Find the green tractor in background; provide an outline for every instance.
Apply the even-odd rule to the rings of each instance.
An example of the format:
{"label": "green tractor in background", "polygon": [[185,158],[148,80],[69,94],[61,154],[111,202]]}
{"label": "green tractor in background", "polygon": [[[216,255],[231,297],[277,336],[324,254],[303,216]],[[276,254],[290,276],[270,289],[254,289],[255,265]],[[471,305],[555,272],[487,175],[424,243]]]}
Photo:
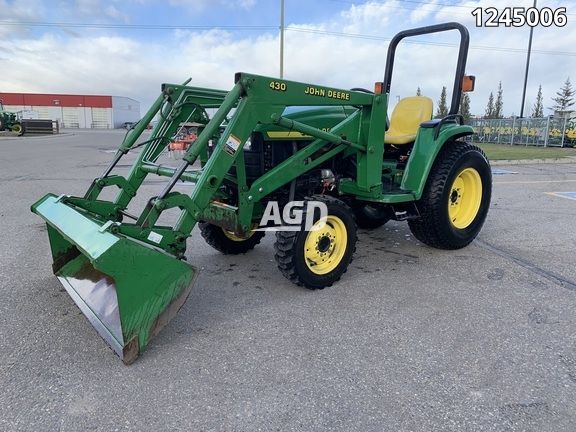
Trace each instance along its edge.
{"label": "green tractor in background", "polygon": [[2,103],[0,100],[0,132],[7,130],[12,132],[20,136],[24,134],[24,128],[17,114],[5,111]]}
{"label": "green tractor in background", "polygon": [[[374,91],[357,88],[347,90],[237,72],[233,89],[226,91],[163,83],[162,92],[143,119],[129,131],[110,164],[82,196],[48,194],[32,205],[32,210],[45,220],[53,259],[53,272],[92,324],[125,363],[131,363],[185,302],[199,270],[186,262],[187,240],[196,225],[205,241],[223,254],[243,254],[256,246],[265,234],[267,209],[274,205],[285,209],[296,202],[321,205],[326,211],[325,217],[305,206],[306,217],[291,227],[284,225],[275,233],[274,257],[281,273],[292,282],[310,289],[322,289],[338,281],[347,269],[356,248],[357,226],[374,229],[390,220],[407,221],[412,234],[423,243],[439,249],[460,249],[474,240],[485,221],[490,202],[492,182],[490,164],[482,151],[462,139],[475,133],[458,112],[461,93],[473,89],[473,78],[464,75],[470,35],[465,27],[455,22],[402,31],[389,44],[384,80],[375,84]],[[388,103],[396,47],[403,38],[453,30],[460,32],[460,46],[449,115],[441,119],[432,119],[432,101],[426,97],[410,97],[399,101],[387,122]],[[159,159],[186,123],[199,124],[198,135],[176,167],[160,163]],[[132,202],[149,174],[167,178],[162,190],[152,196],[146,194],[138,206]],[[112,171],[127,152],[139,149],[129,174],[121,175]],[[141,134],[158,113],[160,119],[149,138]],[[105,200],[100,193],[107,188],[118,189],[114,200]],[[174,209],[177,221],[161,222],[161,215]],[[193,188],[185,192],[175,189],[183,182]],[[217,109],[211,117],[208,109]]]}

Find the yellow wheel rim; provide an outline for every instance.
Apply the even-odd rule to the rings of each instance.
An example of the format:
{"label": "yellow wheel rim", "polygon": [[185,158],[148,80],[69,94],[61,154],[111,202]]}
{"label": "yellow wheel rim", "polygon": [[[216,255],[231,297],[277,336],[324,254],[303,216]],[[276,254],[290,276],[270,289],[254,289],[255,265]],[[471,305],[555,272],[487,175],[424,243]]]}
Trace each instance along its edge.
{"label": "yellow wheel rim", "polygon": [[236,242],[241,242],[247,240],[253,236],[254,232],[253,230],[249,231],[246,235],[242,236],[237,235],[237,234],[232,231],[229,231],[222,228],[222,230],[225,236],[229,239]]}
{"label": "yellow wheel rim", "polygon": [[309,231],[304,244],[304,256],[307,267],[312,272],[319,275],[327,274],[334,270],[340,263],[344,257],[347,245],[347,230],[343,221],[340,218],[330,215],[325,218],[315,223],[311,230]]}
{"label": "yellow wheel rim", "polygon": [[16,133],[20,133],[22,130],[22,126],[18,124],[19,125],[14,125],[12,128],[12,132]]}
{"label": "yellow wheel rim", "polygon": [[448,202],[448,207],[449,217],[453,226],[459,229],[463,229],[469,226],[476,217],[480,207],[482,196],[482,182],[478,171],[473,168],[466,168],[458,174],[453,183],[450,192]]}

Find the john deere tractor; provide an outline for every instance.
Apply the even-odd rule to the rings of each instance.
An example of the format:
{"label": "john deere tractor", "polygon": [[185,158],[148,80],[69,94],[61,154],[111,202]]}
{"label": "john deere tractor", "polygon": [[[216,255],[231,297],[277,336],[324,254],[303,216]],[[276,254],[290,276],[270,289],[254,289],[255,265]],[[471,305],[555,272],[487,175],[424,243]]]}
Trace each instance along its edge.
{"label": "john deere tractor", "polygon": [[[474,80],[464,75],[469,41],[467,29],[456,22],[402,31],[390,41],[383,82],[376,82],[374,90],[355,88],[350,90],[237,72],[230,92],[175,84],[162,84],[161,94],[144,117],[126,136],[108,167],[95,179],[83,196],[48,194],[32,205],[32,210],[46,221],[53,260],[53,271],[83,312],[124,362],[131,363],[160,329],[171,319],[187,298],[198,270],[185,261],[188,238],[196,225],[208,245],[225,254],[243,254],[255,247],[270,228],[275,230],[274,258],[281,273],[294,283],[310,289],[323,289],[341,279],[356,251],[357,226],[372,230],[392,219],[406,221],[413,235],[424,244],[441,249],[459,249],[469,244],[478,234],[487,215],[491,194],[491,173],[488,160],[480,149],[461,140],[474,132],[457,112],[462,91],[472,90]],[[399,101],[387,122],[388,103],[396,46],[407,37],[454,30],[460,33],[460,46],[449,114],[442,119],[432,119],[433,103],[428,97],[409,97]],[[176,166],[158,163],[161,155],[165,152],[183,124],[198,124],[198,136]],[[167,178],[162,190],[146,198],[138,213],[127,209],[149,175]],[[114,173],[118,162],[132,150],[137,157],[128,175]],[[273,208],[300,210],[284,212],[283,224],[270,223]],[[161,216],[170,209],[178,214],[175,224],[158,223]],[[149,138],[140,137],[156,114],[160,120]],[[100,193],[107,188],[119,188],[114,200],[103,200]],[[194,183],[192,190],[183,193],[179,182]]]}
{"label": "john deere tractor", "polygon": [[19,136],[20,136],[24,133],[24,129],[22,124],[17,117],[17,115],[13,113],[5,111],[2,103],[0,100],[0,131],[4,131],[6,130],[11,131]]}

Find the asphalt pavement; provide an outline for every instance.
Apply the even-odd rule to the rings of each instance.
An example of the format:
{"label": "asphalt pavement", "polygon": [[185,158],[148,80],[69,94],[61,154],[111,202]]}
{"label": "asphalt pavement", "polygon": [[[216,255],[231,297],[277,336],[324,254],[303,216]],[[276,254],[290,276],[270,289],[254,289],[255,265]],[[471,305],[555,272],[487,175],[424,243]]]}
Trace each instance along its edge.
{"label": "asphalt pavement", "polygon": [[[185,306],[132,366],[124,366],[89,324],[51,272],[51,258],[43,220],[30,212],[30,204],[48,192],[82,195],[93,177],[101,173],[122,138],[122,131],[71,131],[58,137],[0,138],[0,431],[163,430],[218,431],[575,431],[576,423],[576,200],[556,192],[576,192],[576,163],[498,166],[489,216],[476,242],[458,251],[437,251],[413,239],[406,223],[391,222],[373,231],[361,231],[354,261],[340,282],[320,292],[295,286],[281,276],[273,260],[273,235],[268,234],[254,251],[242,256],[224,256],[207,246],[196,229],[188,242],[187,261],[201,269],[199,278]],[[143,191],[156,193],[165,180],[149,179]],[[131,155],[120,168],[127,171]]]}

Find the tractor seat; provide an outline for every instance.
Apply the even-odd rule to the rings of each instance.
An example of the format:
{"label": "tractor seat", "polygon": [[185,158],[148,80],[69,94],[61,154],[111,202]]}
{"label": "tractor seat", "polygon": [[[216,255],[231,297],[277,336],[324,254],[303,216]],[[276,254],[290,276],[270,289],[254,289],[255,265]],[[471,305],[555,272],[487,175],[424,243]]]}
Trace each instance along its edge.
{"label": "tractor seat", "polygon": [[390,128],[386,131],[384,142],[387,144],[392,144],[396,145],[403,144],[407,144],[415,141],[419,125],[423,122],[431,120],[433,108],[433,103],[430,98],[421,96],[414,96],[401,99],[394,109],[390,121]]}

